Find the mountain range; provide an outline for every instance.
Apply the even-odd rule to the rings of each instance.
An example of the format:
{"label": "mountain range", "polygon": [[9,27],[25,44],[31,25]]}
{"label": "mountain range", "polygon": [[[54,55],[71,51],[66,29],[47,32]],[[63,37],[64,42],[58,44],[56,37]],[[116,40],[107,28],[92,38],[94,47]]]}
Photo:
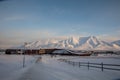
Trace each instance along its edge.
{"label": "mountain range", "polygon": [[81,50],[120,50],[120,40],[112,42],[103,41],[94,36],[90,36],[88,37],[72,37],[65,39],[58,39],[60,40],[52,39],[42,40],[30,42],[25,45],[25,46],[23,45],[19,47],[16,48],[22,48],[33,49],[48,48],[55,48],[66,49]]}

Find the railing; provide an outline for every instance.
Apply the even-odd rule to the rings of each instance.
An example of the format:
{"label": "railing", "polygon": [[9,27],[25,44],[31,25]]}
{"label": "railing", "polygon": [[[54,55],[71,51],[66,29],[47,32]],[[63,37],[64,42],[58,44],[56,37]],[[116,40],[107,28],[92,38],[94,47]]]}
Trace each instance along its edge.
{"label": "railing", "polygon": [[[89,71],[90,67],[95,68],[100,68],[102,72],[103,71],[106,70],[104,69],[109,70],[113,70],[120,71],[120,65],[116,64],[104,64],[103,62],[99,63],[95,63],[87,62],[76,62],[65,59],[59,59],[60,61],[65,62],[74,66],[79,66],[77,67],[86,66],[88,69]],[[115,68],[114,69],[114,67],[115,67]],[[116,67],[117,67],[117,68],[116,69]],[[119,68],[118,69],[118,67],[119,67]]]}

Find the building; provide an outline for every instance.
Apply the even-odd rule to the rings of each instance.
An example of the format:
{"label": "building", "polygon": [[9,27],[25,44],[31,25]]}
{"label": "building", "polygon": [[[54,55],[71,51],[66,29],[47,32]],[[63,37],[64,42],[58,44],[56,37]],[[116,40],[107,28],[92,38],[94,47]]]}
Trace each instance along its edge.
{"label": "building", "polygon": [[23,50],[19,49],[6,49],[5,52],[7,54],[22,54],[23,52]]}
{"label": "building", "polygon": [[5,49],[0,49],[0,54],[5,54]]}
{"label": "building", "polygon": [[41,55],[42,54],[49,54],[53,52],[53,51],[57,49],[6,49],[5,53],[8,54],[26,54],[30,55],[35,54]]}

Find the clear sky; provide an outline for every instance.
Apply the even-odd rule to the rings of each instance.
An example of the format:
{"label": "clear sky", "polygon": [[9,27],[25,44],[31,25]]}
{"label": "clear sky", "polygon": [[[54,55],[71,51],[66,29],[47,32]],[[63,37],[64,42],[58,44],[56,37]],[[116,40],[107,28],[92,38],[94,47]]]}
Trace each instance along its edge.
{"label": "clear sky", "polygon": [[44,38],[64,37],[73,36],[88,36],[92,35],[93,36],[97,36],[105,40],[110,40],[108,41],[120,39],[120,0],[0,0],[0,48],[5,48],[16,45],[21,44],[22,44],[27,41],[27,42],[32,41],[38,40]]}

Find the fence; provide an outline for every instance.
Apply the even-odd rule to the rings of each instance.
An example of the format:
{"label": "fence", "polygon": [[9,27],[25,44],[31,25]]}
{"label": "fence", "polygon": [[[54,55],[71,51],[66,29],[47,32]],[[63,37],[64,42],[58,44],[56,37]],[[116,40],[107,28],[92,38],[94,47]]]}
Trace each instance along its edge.
{"label": "fence", "polygon": [[[83,66],[87,66],[87,67],[89,71],[90,67],[95,68],[100,68],[102,72],[103,71],[106,69],[107,70],[113,70],[120,71],[120,66],[120,65],[116,64],[104,64],[103,62],[99,63],[95,63],[87,62],[76,62],[65,59],[58,59],[61,61],[65,62],[74,66],[79,66],[79,67]],[[117,68],[113,68],[113,67],[117,67]],[[119,67],[119,68],[118,68],[118,67]]]}

